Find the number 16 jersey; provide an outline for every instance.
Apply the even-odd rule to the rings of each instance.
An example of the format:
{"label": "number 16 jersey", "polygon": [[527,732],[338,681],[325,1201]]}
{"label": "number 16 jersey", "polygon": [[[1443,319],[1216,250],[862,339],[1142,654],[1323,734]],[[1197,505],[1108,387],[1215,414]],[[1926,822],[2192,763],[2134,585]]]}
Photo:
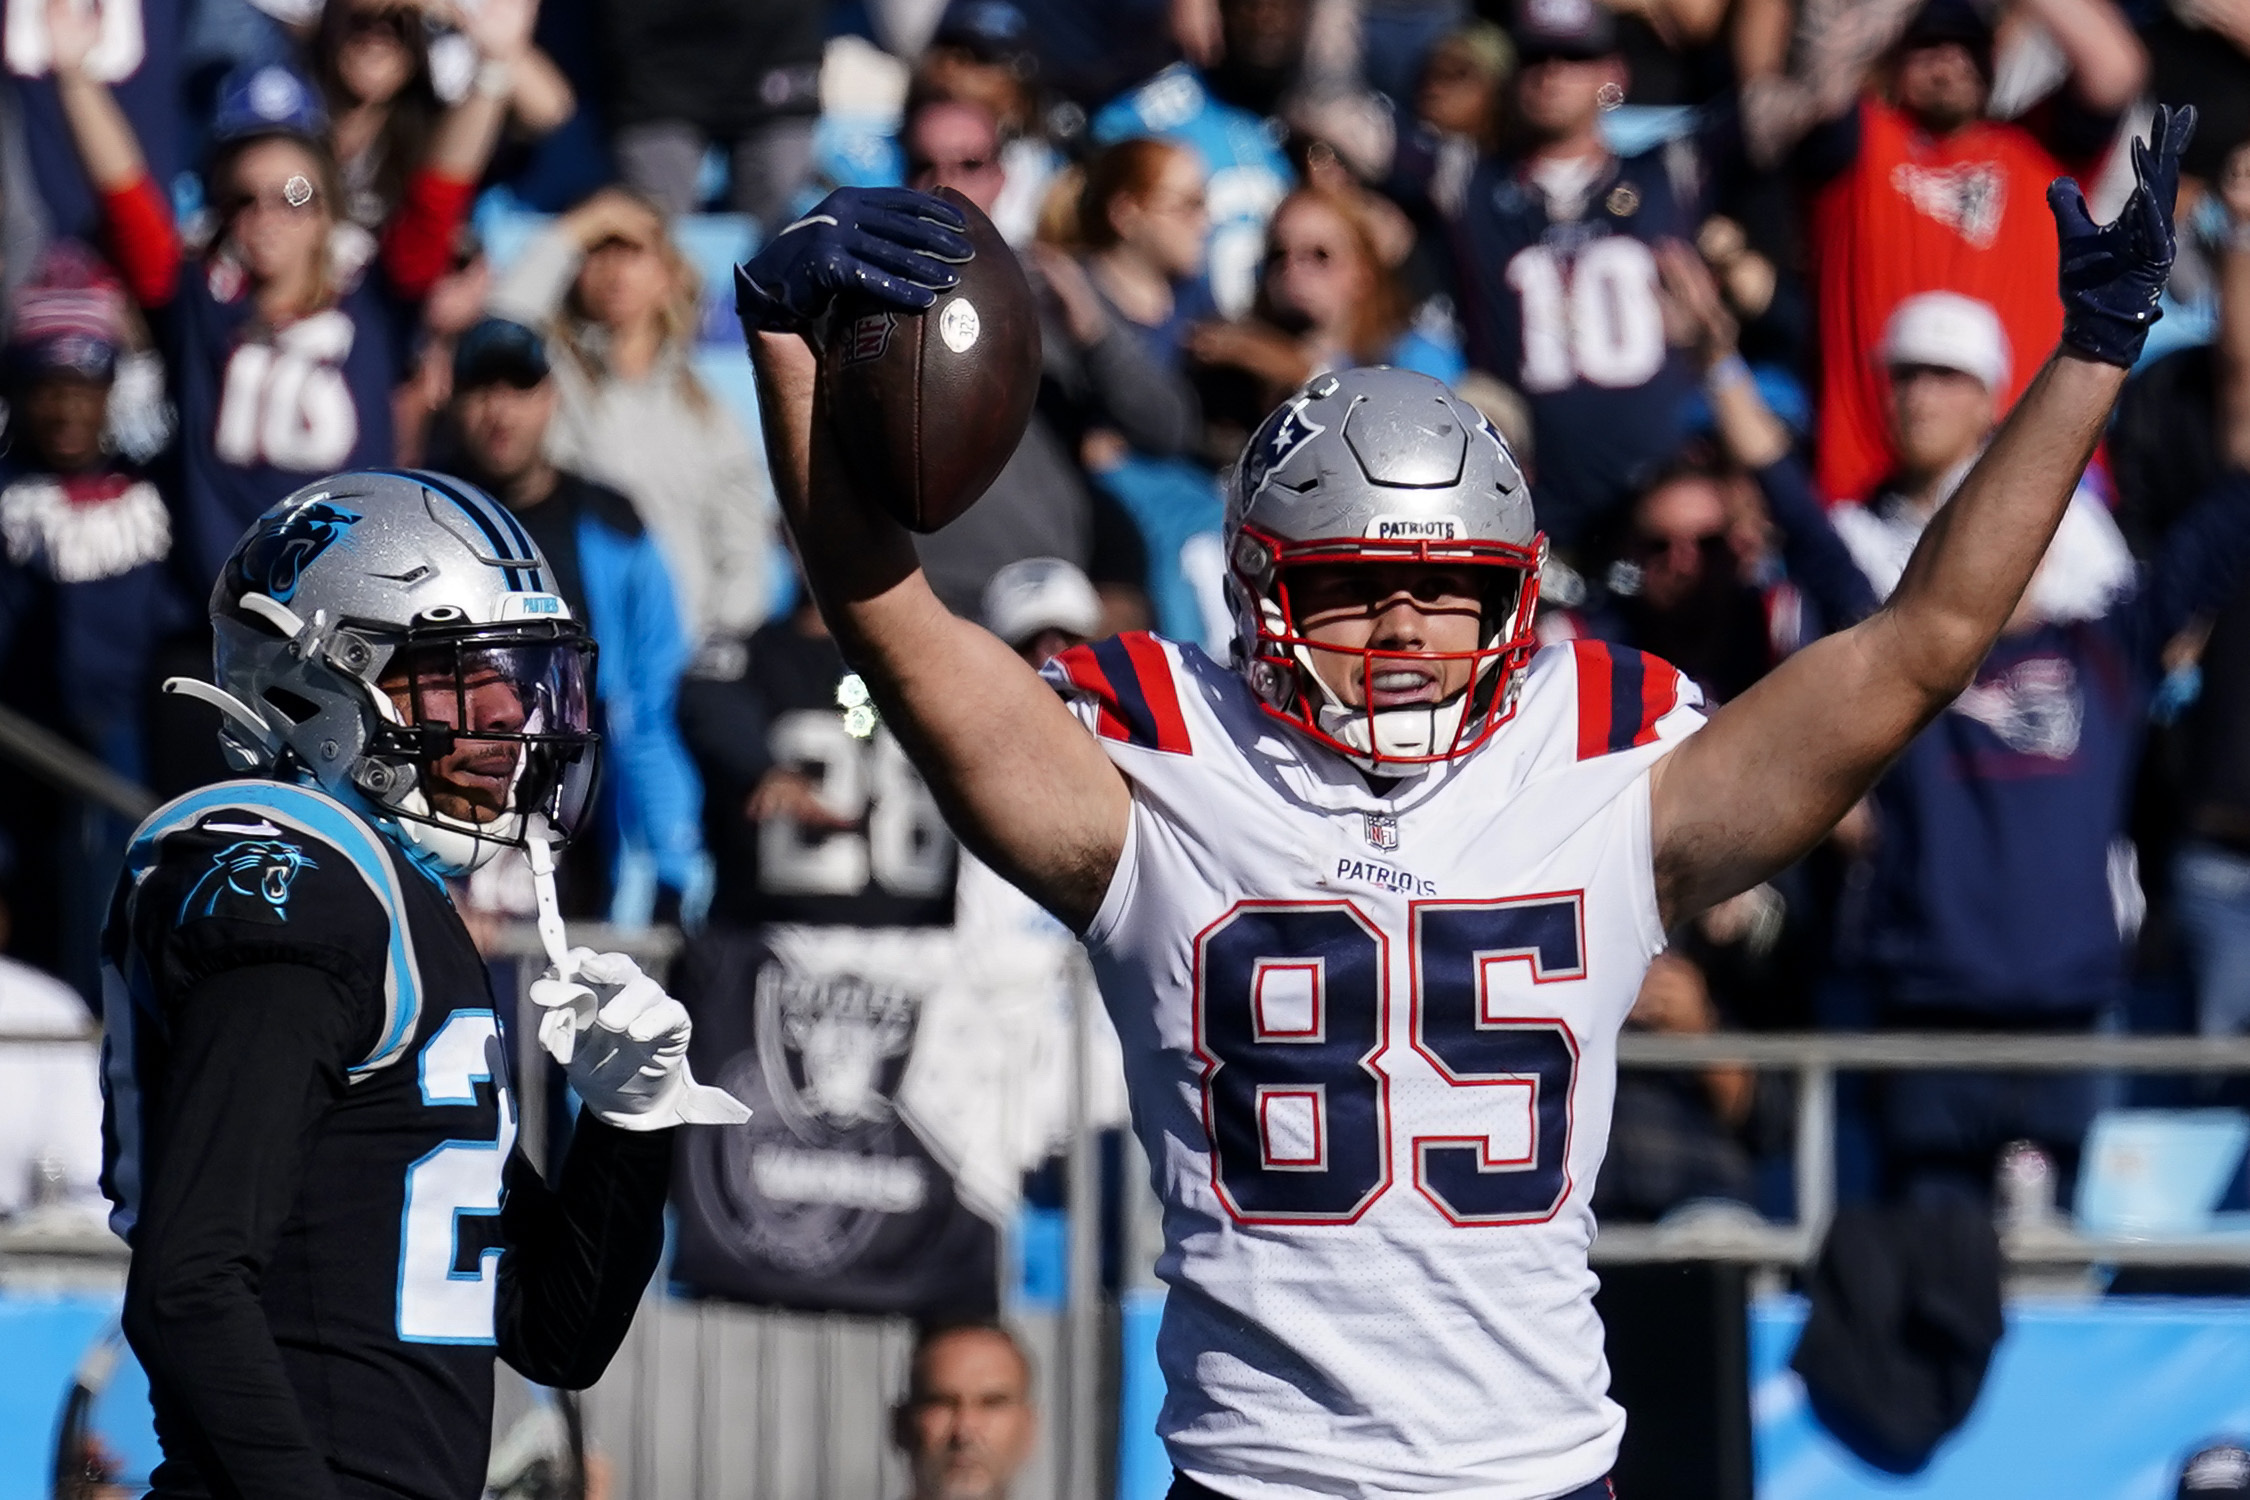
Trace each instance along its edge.
{"label": "number 16 jersey", "polygon": [[1662,661],[1593,641],[1548,647],[1534,658],[1512,717],[1478,752],[1376,791],[1354,766],[1265,714],[1242,680],[1195,649],[1129,635],[1066,653],[1047,669],[1132,785],[1129,836],[1086,942],[1124,1049],[1134,1117],[1164,1209],[1167,1303],[1157,1348],[1168,1387],[1159,1427],[1177,1468],[1239,1500],[1427,1494],[1542,1500],[1598,1480],[1612,1467],[1625,1417],[1611,1400],[1587,1251],[1614,1090],[1615,1039],[1663,936],[1653,883],[1647,775],[1652,763],[1702,722],[1696,689]]}

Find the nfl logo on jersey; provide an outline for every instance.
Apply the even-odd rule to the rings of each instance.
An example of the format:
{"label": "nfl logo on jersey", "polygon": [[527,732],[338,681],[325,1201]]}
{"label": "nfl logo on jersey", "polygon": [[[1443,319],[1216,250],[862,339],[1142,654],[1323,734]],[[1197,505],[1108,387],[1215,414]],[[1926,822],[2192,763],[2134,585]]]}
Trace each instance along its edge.
{"label": "nfl logo on jersey", "polygon": [[1388,852],[1397,850],[1399,842],[1399,831],[1397,819],[1390,815],[1363,814],[1363,831],[1367,844],[1378,850]]}

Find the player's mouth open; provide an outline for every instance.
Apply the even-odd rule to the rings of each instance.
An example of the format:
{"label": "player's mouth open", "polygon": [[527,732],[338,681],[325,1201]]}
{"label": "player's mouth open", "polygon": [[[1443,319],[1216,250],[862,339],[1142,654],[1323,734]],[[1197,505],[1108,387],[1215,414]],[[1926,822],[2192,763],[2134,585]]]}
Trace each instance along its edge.
{"label": "player's mouth open", "polygon": [[1397,666],[1387,666],[1371,673],[1367,682],[1369,707],[1379,710],[1423,702],[1434,702],[1438,695],[1438,680],[1435,673],[1421,668]]}

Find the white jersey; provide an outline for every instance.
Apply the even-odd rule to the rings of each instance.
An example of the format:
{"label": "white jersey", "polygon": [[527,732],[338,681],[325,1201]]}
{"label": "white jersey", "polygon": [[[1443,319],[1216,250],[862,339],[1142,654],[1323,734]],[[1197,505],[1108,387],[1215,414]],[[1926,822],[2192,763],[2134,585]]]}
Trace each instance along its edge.
{"label": "white jersey", "polygon": [[1477,753],[1375,792],[1351,764],[1267,715],[1238,676],[1191,647],[1130,635],[1068,652],[1047,670],[1132,784],[1131,824],[1118,870],[1086,937],[1123,1048],[1134,1117],[1164,1209],[1166,1306],[1157,1351],[1169,1387],[1159,1426],[1175,1466],[1211,1489],[1246,1500],[1448,1494],[1495,1500],[1544,1500],[1599,1480],[1613,1465],[1625,1416],[1611,1400],[1587,1251],[1614,1093],[1615,1039],[1664,936],[1654,890],[1646,777],[1654,761],[1702,723],[1697,690],[1668,665],[1629,649],[1581,640],[1536,655],[1513,716]]}

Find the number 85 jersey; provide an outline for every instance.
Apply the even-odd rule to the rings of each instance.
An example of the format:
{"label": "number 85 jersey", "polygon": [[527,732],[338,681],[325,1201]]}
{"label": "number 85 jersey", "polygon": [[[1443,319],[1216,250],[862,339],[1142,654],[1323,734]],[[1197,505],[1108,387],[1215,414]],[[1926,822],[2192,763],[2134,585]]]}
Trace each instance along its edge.
{"label": "number 85 jersey", "polygon": [[1132,818],[1118,870],[1085,939],[1125,1054],[1134,1117],[1164,1209],[1165,1248],[1157,1270],[1170,1289],[1157,1349],[1169,1388],[1159,1425],[1176,1467],[1215,1490],[1244,1499],[1437,1493],[1538,1500],[1599,1480],[1613,1465],[1624,1417],[1607,1395],[1607,1370],[1586,1255],[1614,1091],[1615,1039],[1663,935],[1653,883],[1647,771],[1702,720],[1696,689],[1662,661],[1593,641],[1549,647],[1534,657],[1512,719],[1476,753],[1375,792],[1355,767],[1267,716],[1238,677],[1193,648],[1129,635],[1063,654],[1047,671],[1132,785]]}

